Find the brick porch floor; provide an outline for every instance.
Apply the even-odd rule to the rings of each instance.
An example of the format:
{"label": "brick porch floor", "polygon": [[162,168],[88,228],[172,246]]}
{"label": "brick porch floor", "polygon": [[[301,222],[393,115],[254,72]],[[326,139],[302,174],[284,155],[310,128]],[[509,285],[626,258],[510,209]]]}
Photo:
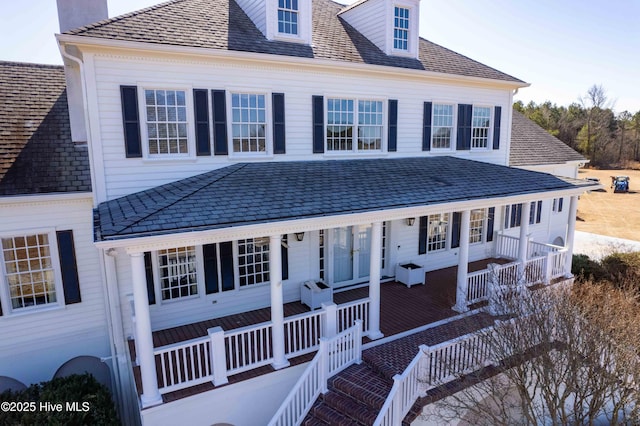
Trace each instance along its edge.
{"label": "brick porch floor", "polygon": [[[381,283],[381,308],[380,327],[383,334],[387,337],[401,333],[457,315],[451,308],[455,303],[457,266],[426,273],[426,285],[415,285],[410,288],[396,282]],[[270,307],[252,311],[204,321],[154,332],[153,336],[154,348],[207,335],[207,328],[219,326],[226,330],[230,330],[270,320]],[[215,388],[212,383],[207,383],[163,395],[164,403],[210,390]],[[341,304],[368,297],[368,286],[334,293],[334,303]],[[230,384],[256,377],[274,371],[269,365],[228,377]],[[466,333],[456,327],[436,327],[431,332],[439,335],[438,339],[444,341]],[[285,317],[307,312],[309,308],[298,301],[284,304]],[[469,272],[484,269],[488,263],[504,263],[505,259],[487,259],[469,264]],[[314,353],[290,359],[291,365],[297,365],[312,360]],[[134,376],[139,394],[141,387],[139,368],[134,366]],[[135,350],[133,341],[128,341],[133,360],[135,358]]]}

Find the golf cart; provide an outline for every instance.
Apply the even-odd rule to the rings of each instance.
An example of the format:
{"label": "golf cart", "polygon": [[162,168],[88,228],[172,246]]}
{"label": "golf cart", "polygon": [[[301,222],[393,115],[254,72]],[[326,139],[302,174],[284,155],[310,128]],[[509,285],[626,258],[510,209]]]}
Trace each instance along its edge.
{"label": "golf cart", "polygon": [[611,188],[613,188],[614,192],[615,193],[628,192],[629,190],[629,177],[627,176],[612,176],[612,181]]}

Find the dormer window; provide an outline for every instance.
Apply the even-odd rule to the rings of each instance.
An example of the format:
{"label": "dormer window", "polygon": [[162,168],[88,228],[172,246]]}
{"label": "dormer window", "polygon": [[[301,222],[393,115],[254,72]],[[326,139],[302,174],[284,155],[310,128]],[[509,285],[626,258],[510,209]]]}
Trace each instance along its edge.
{"label": "dormer window", "polygon": [[298,5],[298,0],[278,0],[278,32],[281,34],[294,35],[298,35],[298,17],[299,12]]}
{"label": "dormer window", "polygon": [[395,6],[394,9],[394,35],[393,37],[394,49],[408,51],[409,47],[409,12],[410,12],[408,8],[399,7]]}

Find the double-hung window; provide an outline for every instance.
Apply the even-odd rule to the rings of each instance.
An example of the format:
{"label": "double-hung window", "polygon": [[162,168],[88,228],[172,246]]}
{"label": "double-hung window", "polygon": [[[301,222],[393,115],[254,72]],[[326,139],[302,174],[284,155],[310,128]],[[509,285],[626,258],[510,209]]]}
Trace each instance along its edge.
{"label": "double-hung window", "polygon": [[408,51],[409,49],[409,15],[410,9],[396,6],[394,9],[394,20],[393,43],[394,49]]}
{"label": "double-hung window", "polygon": [[432,252],[445,250],[447,246],[447,241],[449,226],[449,213],[443,213],[441,214],[433,214],[428,216],[427,237],[427,251]]}
{"label": "double-hung window", "polygon": [[473,149],[485,149],[489,147],[490,128],[491,120],[491,108],[485,107],[474,106],[472,116],[472,124],[471,147]]}
{"label": "double-hung window", "polygon": [[563,198],[554,198],[553,200],[552,211],[558,213],[562,212],[563,208]]}
{"label": "double-hung window", "polygon": [[238,270],[239,286],[244,287],[256,284],[265,283],[269,281],[269,258],[270,246],[268,237],[262,237],[258,238],[252,238],[238,241]]}
{"label": "double-hung window", "polygon": [[542,210],[542,202],[541,200],[536,202],[531,202],[530,215],[529,220],[529,224],[534,225],[532,224],[537,224],[541,222]]}
{"label": "double-hung window", "polygon": [[175,155],[188,155],[188,147],[187,95],[185,90],[171,90],[145,89],[146,128],[148,141],[148,152],[150,156]]}
{"label": "double-hung window", "polygon": [[514,204],[505,206],[504,213],[504,228],[507,229],[521,226],[522,204]]}
{"label": "double-hung window", "polygon": [[470,212],[470,233],[469,242],[470,244],[481,243],[483,239],[485,224],[485,219],[487,216],[486,209],[475,209]]}
{"label": "double-hung window", "polygon": [[454,128],[454,106],[449,104],[433,104],[432,131],[432,141],[431,139],[432,149],[450,149]]}
{"label": "double-hung window", "polygon": [[327,152],[359,152],[382,151],[384,126],[383,115],[383,102],[375,100],[362,100],[331,98],[327,100]]}
{"label": "double-hung window", "polygon": [[56,304],[58,300],[57,277],[56,271],[59,267],[55,255],[55,240],[47,233],[39,233],[35,234],[24,235],[2,238],[2,257],[9,296],[11,311],[16,312],[42,306]]}
{"label": "double-hung window", "polygon": [[231,124],[232,142],[232,149],[234,153],[267,153],[267,107],[266,96],[262,94],[238,93],[231,93],[231,100],[232,122]]}
{"label": "double-hung window", "polygon": [[293,35],[298,35],[298,27],[299,15],[298,0],[278,0],[278,32],[282,34]]}
{"label": "double-hung window", "polygon": [[158,266],[158,271],[162,300],[172,300],[198,295],[198,280],[196,250],[196,246],[189,246],[162,250],[157,252]]}

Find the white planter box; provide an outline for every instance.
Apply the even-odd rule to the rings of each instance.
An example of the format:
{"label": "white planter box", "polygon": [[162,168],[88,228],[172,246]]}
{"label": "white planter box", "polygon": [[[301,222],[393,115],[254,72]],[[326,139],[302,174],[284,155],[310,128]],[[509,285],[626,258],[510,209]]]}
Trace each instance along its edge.
{"label": "white planter box", "polygon": [[305,281],[301,287],[301,303],[305,304],[313,310],[320,308],[322,303],[333,303],[333,289],[321,281]]}
{"label": "white planter box", "polygon": [[396,281],[406,285],[408,287],[417,284],[425,285],[425,272],[423,267],[412,263],[405,263],[396,265],[395,275]]}

